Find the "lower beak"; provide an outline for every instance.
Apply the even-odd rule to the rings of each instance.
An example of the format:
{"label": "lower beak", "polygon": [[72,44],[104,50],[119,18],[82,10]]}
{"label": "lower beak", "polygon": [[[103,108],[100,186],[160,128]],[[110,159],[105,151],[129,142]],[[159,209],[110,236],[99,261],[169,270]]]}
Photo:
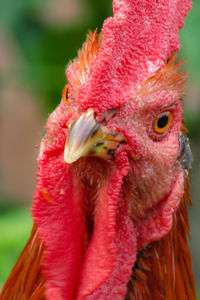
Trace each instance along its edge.
{"label": "lower beak", "polygon": [[70,164],[78,160],[79,158],[89,156],[94,156],[99,157],[105,159],[112,159],[114,155],[115,150],[119,147],[119,144],[125,141],[124,137],[120,133],[108,131],[105,127],[97,123],[93,109],[89,109],[79,117],[76,121],[71,124],[66,141],[64,153],[64,159],[66,163]]}

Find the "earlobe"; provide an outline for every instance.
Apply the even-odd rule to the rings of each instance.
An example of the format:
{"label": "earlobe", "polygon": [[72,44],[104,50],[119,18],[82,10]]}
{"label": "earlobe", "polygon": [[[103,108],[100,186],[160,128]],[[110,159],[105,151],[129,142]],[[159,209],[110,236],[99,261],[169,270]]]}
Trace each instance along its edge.
{"label": "earlobe", "polygon": [[191,168],[191,164],[193,161],[193,157],[189,142],[189,139],[182,134],[179,134],[178,138],[180,147],[178,158],[177,158],[180,162],[183,168],[184,169],[186,170]]}

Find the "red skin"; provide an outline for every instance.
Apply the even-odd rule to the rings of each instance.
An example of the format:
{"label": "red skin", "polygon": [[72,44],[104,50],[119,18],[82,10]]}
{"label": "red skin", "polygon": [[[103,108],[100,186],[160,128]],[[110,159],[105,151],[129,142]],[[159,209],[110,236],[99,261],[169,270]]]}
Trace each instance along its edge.
{"label": "red skin", "polygon": [[[176,211],[183,193],[184,181],[184,173],[177,160],[179,150],[178,135],[181,129],[182,111],[179,89],[163,83],[155,92],[150,87],[146,95],[140,93],[141,84],[164,64],[165,60],[180,47],[178,40],[178,30],[183,24],[183,19],[192,4],[188,0],[170,1],[160,0],[155,2],[149,1],[117,0],[114,3],[114,17],[105,21],[103,28],[103,41],[100,49],[85,77],[80,88],[74,86],[78,62],[71,64],[67,71],[69,86],[69,102],[68,106],[62,102],[49,118],[47,126],[47,134],[41,143],[37,184],[32,212],[39,236],[45,247],[42,265],[46,281],[46,300],[81,299],[123,299],[126,293],[126,286],[133,268],[137,252],[154,240],[159,239],[168,233],[172,224],[172,214]],[[88,108],[94,108],[101,122],[104,111],[117,107],[117,114],[105,124],[110,129],[124,133],[126,141],[116,152],[113,161],[106,162],[96,158],[84,158],[71,165],[64,163],[64,149],[67,132],[66,124],[75,119]],[[161,111],[171,111],[173,115],[172,125],[164,136],[157,136],[151,127],[155,118]],[[90,240],[86,211],[91,209],[94,216],[94,230]],[[90,196],[98,184],[98,197]],[[137,156],[137,160],[133,160],[133,154]],[[87,188],[83,181],[90,185]],[[150,27],[146,26],[150,19]]]}

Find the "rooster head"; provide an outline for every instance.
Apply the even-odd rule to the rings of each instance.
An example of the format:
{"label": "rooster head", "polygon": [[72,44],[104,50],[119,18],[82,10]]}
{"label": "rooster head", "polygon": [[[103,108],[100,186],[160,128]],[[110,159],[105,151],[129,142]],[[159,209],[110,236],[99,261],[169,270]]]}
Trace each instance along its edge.
{"label": "rooster head", "polygon": [[77,59],[70,63],[66,71],[68,84],[64,89],[61,103],[50,116],[47,125],[47,132],[42,141],[38,160],[39,166],[36,191],[32,211],[34,221],[38,229],[38,235],[44,245],[43,270],[46,281],[46,299],[122,299],[126,296],[127,285],[136,260],[137,252],[144,248],[151,242],[159,239],[168,233],[172,225],[172,216],[178,206],[184,190],[184,177],[183,148],[187,146],[187,142],[182,133],[182,104],[181,97],[186,73],[179,73],[181,63],[175,64],[176,55],[171,55],[180,48],[178,31],[183,25],[183,20],[191,6],[190,0],[145,0],[141,1],[131,0],[113,0],[113,16],[105,21],[102,32],[98,37],[96,32],[90,33]]}

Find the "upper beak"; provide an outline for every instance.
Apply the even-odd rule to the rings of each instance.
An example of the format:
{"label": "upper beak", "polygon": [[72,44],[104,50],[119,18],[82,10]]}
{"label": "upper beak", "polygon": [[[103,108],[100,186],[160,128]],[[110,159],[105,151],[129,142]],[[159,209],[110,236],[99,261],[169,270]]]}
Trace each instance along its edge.
{"label": "upper beak", "polygon": [[114,152],[118,147],[120,143],[125,141],[124,137],[120,133],[108,131],[106,128],[98,123],[95,118],[95,114],[93,109],[89,109],[81,115],[76,121],[71,124],[66,141],[64,153],[64,161],[70,164],[78,160],[79,158],[87,156],[95,156],[100,157],[106,159],[110,159],[114,157]]}

